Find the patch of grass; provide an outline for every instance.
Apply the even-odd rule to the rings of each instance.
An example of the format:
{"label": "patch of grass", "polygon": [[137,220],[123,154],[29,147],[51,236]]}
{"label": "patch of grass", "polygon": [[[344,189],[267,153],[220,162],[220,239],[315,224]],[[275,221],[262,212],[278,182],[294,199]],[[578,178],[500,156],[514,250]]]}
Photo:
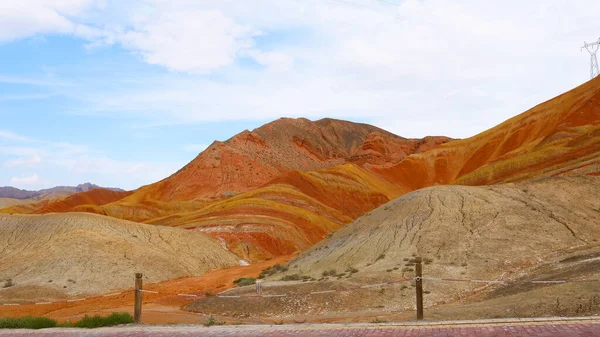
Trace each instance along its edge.
{"label": "patch of grass", "polygon": [[75,322],[67,322],[58,324],[55,320],[45,317],[38,317],[28,316],[17,318],[0,318],[0,329],[40,329],[58,327],[96,328],[101,327],[133,323],[133,317],[127,313],[113,313],[110,315],[105,317],[97,316],[90,317],[86,316],[79,321]]}
{"label": "patch of grass", "polygon": [[216,321],[216,319],[212,316],[210,316],[208,320],[203,324],[204,326],[208,327],[216,325],[224,325],[227,323],[223,322],[220,322]]}
{"label": "patch of grass", "polygon": [[233,281],[233,283],[237,285],[239,287],[241,287],[255,284],[256,283],[256,279],[254,278],[240,278]]}
{"label": "patch of grass", "polygon": [[46,317],[41,317],[25,316],[27,317],[13,318],[0,318],[0,329],[39,329],[56,327],[58,323],[54,320]]}
{"label": "patch of grass", "polygon": [[382,287],[379,291],[379,293],[383,295],[384,293],[385,295],[385,289],[383,288]]}
{"label": "patch of grass", "polygon": [[215,295],[210,292],[205,292],[205,296],[207,297],[211,297]]}
{"label": "patch of grass", "polygon": [[426,258],[423,260],[424,264],[428,265],[432,263],[433,261],[434,260],[430,258]]}
{"label": "patch of grass", "polygon": [[424,294],[429,294],[432,292],[430,291],[423,291]]}
{"label": "patch of grass", "polygon": [[113,326],[125,324],[129,324],[134,322],[133,317],[128,313],[112,313],[111,315],[104,317],[98,316],[94,316],[90,317],[86,316],[79,321],[74,323],[64,323],[59,326],[63,327],[91,328],[95,328],[109,326]]}
{"label": "patch of grass", "polygon": [[371,323],[376,324],[388,323],[386,322],[388,321],[381,320],[377,318],[375,320],[371,321]]}
{"label": "patch of grass", "polygon": [[357,273],[359,270],[353,267],[348,267],[346,270],[346,272],[351,273],[349,274]]}
{"label": "patch of grass", "polygon": [[377,257],[376,261],[378,261],[384,259],[386,255],[385,254],[381,254]]}
{"label": "patch of grass", "polygon": [[409,267],[406,267],[402,269],[402,272],[410,272],[414,271],[414,269]]}

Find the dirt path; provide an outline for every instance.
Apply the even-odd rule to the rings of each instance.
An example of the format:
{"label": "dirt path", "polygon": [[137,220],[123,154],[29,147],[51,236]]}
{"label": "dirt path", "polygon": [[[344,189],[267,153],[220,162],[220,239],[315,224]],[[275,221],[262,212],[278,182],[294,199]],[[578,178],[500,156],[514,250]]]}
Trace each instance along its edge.
{"label": "dirt path", "polygon": [[211,327],[195,326],[134,326],[96,329],[92,330],[66,329],[49,329],[37,331],[24,331],[10,330],[0,331],[0,336],[25,336],[29,337],[74,336],[88,336],[101,337],[126,336],[130,337],[145,336],[153,337],[184,336],[218,337],[235,335],[242,336],[260,336],[264,337],[287,336],[345,336],[349,337],[388,336],[421,336],[425,337],[450,336],[478,337],[495,336],[540,336],[553,337],[600,336],[600,318],[590,318],[560,319],[521,321],[523,320],[501,321],[497,320],[452,322],[389,324],[322,325],[242,326],[215,326]]}

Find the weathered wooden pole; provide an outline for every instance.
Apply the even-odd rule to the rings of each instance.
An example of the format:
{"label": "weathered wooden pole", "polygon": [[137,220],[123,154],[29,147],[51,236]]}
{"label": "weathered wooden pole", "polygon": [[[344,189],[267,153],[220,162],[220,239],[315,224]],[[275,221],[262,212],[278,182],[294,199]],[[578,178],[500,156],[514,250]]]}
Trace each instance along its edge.
{"label": "weathered wooden pole", "polygon": [[134,311],[134,323],[138,324],[141,322],[142,306],[142,273],[136,273],[135,276],[135,288]]}
{"label": "weathered wooden pole", "polygon": [[262,293],[262,280],[256,280],[256,293],[257,295],[261,295]]}
{"label": "weathered wooden pole", "polygon": [[422,257],[415,257],[415,270],[416,276],[415,280],[416,286],[416,302],[417,316],[417,320],[423,320],[423,299],[422,276]]}

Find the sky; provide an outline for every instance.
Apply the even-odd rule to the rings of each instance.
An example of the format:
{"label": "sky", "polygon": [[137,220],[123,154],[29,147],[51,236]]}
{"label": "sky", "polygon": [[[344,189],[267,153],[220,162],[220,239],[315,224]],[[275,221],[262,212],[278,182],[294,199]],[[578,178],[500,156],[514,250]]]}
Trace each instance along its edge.
{"label": "sky", "polygon": [[579,47],[600,37],[600,0],[493,0],[136,0],[0,0],[0,186],[13,186],[29,190],[90,182],[103,186],[131,189],[163,179],[181,168],[215,140],[225,140],[246,129],[251,130],[280,117],[305,117],[313,120],[329,117],[373,124],[404,137],[439,135],[465,139],[589,80],[590,55]]}

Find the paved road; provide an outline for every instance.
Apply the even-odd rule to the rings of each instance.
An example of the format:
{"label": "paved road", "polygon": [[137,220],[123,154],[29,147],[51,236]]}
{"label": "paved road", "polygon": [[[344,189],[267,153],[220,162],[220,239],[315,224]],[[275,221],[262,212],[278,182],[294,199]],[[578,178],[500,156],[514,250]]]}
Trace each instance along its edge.
{"label": "paved road", "polygon": [[312,337],[322,336],[365,337],[403,336],[408,337],[418,336],[429,337],[455,336],[468,337],[507,336],[567,337],[582,336],[600,336],[600,318],[583,318],[576,320],[546,320],[526,321],[518,320],[507,322],[497,320],[443,323],[433,323],[417,324],[413,323],[376,325],[368,324],[344,325],[297,325],[275,326],[215,326],[211,327],[195,326],[145,326],[139,327],[133,326],[97,329],[93,330],[63,329],[48,329],[36,331],[12,330],[0,330],[0,336],[31,337],[51,337],[55,336],[68,337],[82,336],[99,337],[172,337],[196,336],[207,337],[242,336],[257,337],[301,336]]}

